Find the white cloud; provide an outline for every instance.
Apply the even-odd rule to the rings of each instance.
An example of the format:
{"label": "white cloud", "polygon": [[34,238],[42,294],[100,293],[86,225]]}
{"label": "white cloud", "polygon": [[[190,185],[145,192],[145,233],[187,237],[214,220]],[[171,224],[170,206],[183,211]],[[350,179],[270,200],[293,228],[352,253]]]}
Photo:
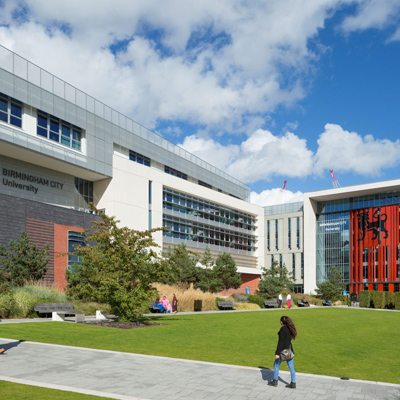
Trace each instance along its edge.
{"label": "white cloud", "polygon": [[358,9],[356,15],[346,17],[341,26],[345,32],[349,32],[373,28],[382,29],[395,22],[395,16],[400,8],[400,2],[397,0],[365,0],[359,2]]}
{"label": "white cloud", "polygon": [[333,169],[337,171],[350,172],[362,175],[373,176],[379,175],[383,169],[393,168],[400,163],[400,140],[393,142],[387,139],[376,139],[371,135],[362,136],[355,132],[351,132],[344,130],[341,126],[333,124],[327,124],[324,131],[320,136],[318,140],[318,149],[315,156],[315,170],[317,174],[321,175],[325,169]]}
{"label": "white cloud", "polygon": [[304,197],[303,193],[299,191],[297,192],[293,192],[289,190],[285,190],[283,191],[279,188],[273,188],[275,189],[261,191],[261,193],[251,192],[250,197],[250,202],[257,205],[262,206],[266,206],[303,201]]}
{"label": "white cloud", "polygon": [[[164,1],[96,0],[71,0],[67,1],[41,0],[28,0],[22,1],[4,0],[0,15],[0,39],[3,44],[19,54],[154,130],[158,120],[176,120],[216,127],[228,131],[240,130],[249,133],[247,124],[273,111],[276,107],[294,104],[306,95],[302,80],[309,74],[309,65],[318,57],[317,50],[309,50],[309,40],[316,36],[333,10],[342,4],[342,0],[293,0],[245,3],[238,0],[203,1],[177,0]],[[121,42],[126,45],[116,54],[111,53],[110,46]],[[24,14],[17,20],[12,18],[16,11]],[[290,71],[290,79],[283,75],[283,70]]]}
{"label": "white cloud", "polygon": [[294,134],[289,132],[282,136],[275,136],[269,131],[259,129],[239,145],[229,145],[225,146],[211,139],[206,139],[198,138],[193,135],[185,139],[181,146],[190,152],[209,162],[214,165],[240,180],[249,183],[261,180],[269,181],[272,176],[295,177],[303,177],[311,174],[313,169],[312,161],[313,157],[312,151],[307,148],[306,140],[300,138]]}
{"label": "white cloud", "polygon": [[394,33],[387,41],[388,42],[396,41],[400,41],[400,26]]}

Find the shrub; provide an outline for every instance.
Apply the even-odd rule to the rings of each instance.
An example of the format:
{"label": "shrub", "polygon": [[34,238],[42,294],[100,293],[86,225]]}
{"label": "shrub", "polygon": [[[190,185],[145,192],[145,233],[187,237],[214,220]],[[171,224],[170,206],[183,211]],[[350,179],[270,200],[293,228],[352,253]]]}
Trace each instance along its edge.
{"label": "shrub", "polygon": [[1,295],[0,296],[0,314],[1,318],[7,318],[10,316],[11,310],[13,310],[16,306],[15,301],[11,292]]}
{"label": "shrub", "polygon": [[265,303],[265,298],[261,297],[262,296],[253,295],[249,295],[248,298],[249,303],[253,303],[259,305],[260,308],[265,308],[264,301]]}
{"label": "shrub", "polygon": [[385,304],[386,308],[391,309],[393,309],[395,305],[395,293],[391,292],[385,292]]}
{"label": "shrub", "polygon": [[360,291],[359,294],[359,306],[368,308],[373,307],[373,291]]}
{"label": "shrub", "polygon": [[384,309],[385,307],[385,292],[381,291],[374,291],[373,293],[373,297],[374,307],[378,309]]}
{"label": "shrub", "polygon": [[29,284],[20,289],[30,294],[35,297],[36,301],[34,302],[67,302],[68,298],[66,294],[52,287],[43,286],[36,284]]}
{"label": "shrub", "polygon": [[238,302],[240,303],[235,303],[235,309],[238,310],[249,310],[260,309],[260,307],[258,304],[252,303],[242,303]]}
{"label": "shrub", "polygon": [[29,314],[31,314],[34,310],[34,306],[36,302],[37,302],[35,297],[30,293],[26,291],[23,290],[23,288],[16,288],[14,291],[13,295],[15,302],[16,305],[19,310],[15,310],[15,316],[18,316],[24,318]]}
{"label": "shrub", "polygon": [[342,295],[341,294],[338,298],[338,300],[341,304],[349,306],[351,305],[351,301],[349,297]]}
{"label": "shrub", "polygon": [[400,292],[396,292],[394,295],[394,305],[396,310],[400,310]]}

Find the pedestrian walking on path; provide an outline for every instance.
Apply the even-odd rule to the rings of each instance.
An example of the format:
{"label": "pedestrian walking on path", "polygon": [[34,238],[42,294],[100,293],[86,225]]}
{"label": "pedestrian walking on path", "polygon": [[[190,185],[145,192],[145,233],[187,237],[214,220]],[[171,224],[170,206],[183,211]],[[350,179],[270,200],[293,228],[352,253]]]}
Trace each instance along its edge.
{"label": "pedestrian walking on path", "polygon": [[296,378],[293,359],[294,353],[291,341],[296,338],[297,332],[294,324],[290,317],[282,316],[280,320],[281,328],[278,333],[279,337],[277,348],[275,353],[274,370],[274,375],[273,379],[267,384],[274,387],[278,386],[279,370],[280,365],[284,356],[283,352],[289,350],[290,356],[285,357],[291,376],[291,383],[285,387],[296,389]]}
{"label": "pedestrian walking on path", "polygon": [[287,295],[287,301],[288,309],[292,308],[291,307],[291,295],[289,292]]}

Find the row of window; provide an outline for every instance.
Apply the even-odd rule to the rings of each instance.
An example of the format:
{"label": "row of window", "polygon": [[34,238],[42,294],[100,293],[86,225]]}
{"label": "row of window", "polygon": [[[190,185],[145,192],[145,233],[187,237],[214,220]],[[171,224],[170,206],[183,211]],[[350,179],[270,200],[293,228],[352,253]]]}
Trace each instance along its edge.
{"label": "row of window", "polygon": [[231,209],[191,196],[190,196],[164,188],[163,195],[163,207],[166,209],[173,210],[185,214],[191,215],[218,222],[248,230],[255,230],[255,218],[247,214]]}
{"label": "row of window", "polygon": [[255,239],[253,236],[245,235],[205,224],[199,224],[186,220],[164,215],[163,218],[163,227],[170,227],[162,233],[163,235],[187,241],[191,241],[224,247],[253,252],[255,251]]}
{"label": "row of window", "polygon": [[164,172],[171,175],[178,177],[182,179],[187,180],[187,174],[186,174],[182,172],[167,166],[164,167]]}
{"label": "row of window", "polygon": [[[283,255],[281,254],[278,255],[279,259],[279,261],[275,259],[276,255],[271,254],[271,265],[276,261],[278,262],[279,267],[283,268]],[[296,278],[296,253],[292,253],[292,276]],[[301,259],[300,278],[300,279],[304,279],[304,253],[300,253]]]}
{"label": "row of window", "polygon": [[77,150],[81,150],[82,129],[79,128],[60,119],[45,113],[38,111],[37,120],[37,134],[41,136],[69,147],[73,148]]}
{"label": "row of window", "polygon": [[[266,228],[267,232],[266,236],[267,244],[267,250],[270,251],[271,247],[271,228],[270,224],[271,224],[270,220],[267,220],[267,224]],[[296,246],[299,250],[300,246],[300,217],[296,217]],[[288,218],[288,249],[292,249],[292,228],[291,230],[292,222],[292,218]],[[279,226],[278,219],[275,219],[275,250],[279,250]]]}
{"label": "row of window", "polygon": [[151,166],[151,162],[150,158],[138,153],[131,150],[129,150],[129,158],[130,160],[138,163],[149,167]]}
{"label": "row of window", "polygon": [[[38,110],[37,117],[37,135],[44,137],[48,139],[77,150],[81,150],[82,129],[51,115]],[[0,93],[0,121],[2,121],[20,128],[22,128],[22,116],[23,104],[19,101]]]}

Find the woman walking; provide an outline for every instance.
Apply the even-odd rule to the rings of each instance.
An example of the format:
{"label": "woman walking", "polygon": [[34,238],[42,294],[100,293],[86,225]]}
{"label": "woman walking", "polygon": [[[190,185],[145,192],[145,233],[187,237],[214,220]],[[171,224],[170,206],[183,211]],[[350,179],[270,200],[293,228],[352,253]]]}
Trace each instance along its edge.
{"label": "woman walking", "polygon": [[280,320],[281,325],[281,329],[278,333],[279,337],[277,348],[275,353],[274,370],[274,375],[273,380],[269,381],[268,385],[276,387],[278,385],[279,371],[279,367],[282,361],[280,355],[283,350],[290,349],[293,353],[293,358],[286,360],[291,376],[291,383],[285,387],[296,389],[296,381],[294,365],[293,359],[294,353],[291,341],[296,338],[297,332],[295,326],[293,322],[290,318],[286,316],[282,316]]}

